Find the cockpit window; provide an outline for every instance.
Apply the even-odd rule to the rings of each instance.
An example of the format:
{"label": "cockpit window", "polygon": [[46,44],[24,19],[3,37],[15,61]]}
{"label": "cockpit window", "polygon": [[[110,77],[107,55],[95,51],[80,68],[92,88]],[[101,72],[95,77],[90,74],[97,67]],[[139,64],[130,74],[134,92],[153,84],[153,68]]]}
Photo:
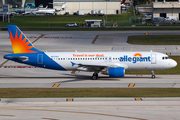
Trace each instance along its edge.
{"label": "cockpit window", "polygon": [[164,57],[162,57],[162,60],[169,59],[171,58],[167,56]]}

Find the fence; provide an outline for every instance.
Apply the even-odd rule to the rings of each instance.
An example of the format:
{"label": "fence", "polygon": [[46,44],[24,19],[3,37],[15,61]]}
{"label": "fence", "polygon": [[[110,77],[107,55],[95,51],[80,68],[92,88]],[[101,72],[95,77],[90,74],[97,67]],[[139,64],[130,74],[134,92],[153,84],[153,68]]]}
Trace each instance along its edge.
{"label": "fence", "polygon": [[118,21],[116,20],[112,21],[108,21],[106,22],[106,26],[114,27],[117,26],[131,26],[132,24],[135,25],[133,24],[137,25],[141,25],[146,23],[146,20],[144,20],[141,18],[139,18],[135,19],[130,17],[129,20],[122,20]]}

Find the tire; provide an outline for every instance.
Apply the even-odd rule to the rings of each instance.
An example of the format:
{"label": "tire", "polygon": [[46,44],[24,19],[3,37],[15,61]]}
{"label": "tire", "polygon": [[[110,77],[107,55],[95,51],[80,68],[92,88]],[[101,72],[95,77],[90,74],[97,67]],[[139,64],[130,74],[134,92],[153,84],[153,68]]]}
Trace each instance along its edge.
{"label": "tire", "polygon": [[151,78],[154,79],[157,77],[154,75],[152,75]]}
{"label": "tire", "polygon": [[92,80],[97,80],[97,76],[95,75],[93,75],[92,78]]}
{"label": "tire", "polygon": [[93,80],[97,80],[98,78],[98,74],[97,73],[93,73],[92,78]]}

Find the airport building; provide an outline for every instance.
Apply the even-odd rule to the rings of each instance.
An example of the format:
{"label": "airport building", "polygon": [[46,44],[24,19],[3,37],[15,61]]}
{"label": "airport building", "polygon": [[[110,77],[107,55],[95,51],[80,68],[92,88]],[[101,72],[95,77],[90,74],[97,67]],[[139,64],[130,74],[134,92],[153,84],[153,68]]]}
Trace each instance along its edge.
{"label": "airport building", "polygon": [[66,9],[63,11],[61,11],[57,14],[63,14],[68,12],[69,14],[73,14],[78,12],[79,11],[83,13],[81,14],[89,14],[87,13],[91,14],[94,13],[98,14],[99,12],[99,11],[104,14],[121,14],[121,4],[120,0],[53,0],[53,7],[56,8],[60,8],[65,1],[66,3]]}
{"label": "airport building", "polygon": [[180,0],[177,0],[177,2],[166,2],[166,0],[164,0],[160,2],[158,2],[158,0],[155,1],[154,3],[153,1],[152,8],[153,19],[156,18],[162,17],[166,18],[170,16],[177,17],[177,20],[180,20]]}
{"label": "airport building", "polygon": [[[0,5],[6,4],[8,4],[13,7],[20,7],[24,8],[25,3],[35,3],[35,0],[0,0]],[[0,7],[1,7],[2,6],[0,6]]]}

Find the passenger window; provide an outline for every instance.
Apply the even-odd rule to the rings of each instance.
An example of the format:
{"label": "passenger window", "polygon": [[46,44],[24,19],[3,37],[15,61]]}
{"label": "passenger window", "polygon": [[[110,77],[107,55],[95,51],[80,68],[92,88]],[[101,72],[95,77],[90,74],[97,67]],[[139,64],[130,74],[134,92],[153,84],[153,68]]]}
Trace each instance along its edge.
{"label": "passenger window", "polygon": [[112,59],[113,58],[109,57],[109,61],[112,61]]}

